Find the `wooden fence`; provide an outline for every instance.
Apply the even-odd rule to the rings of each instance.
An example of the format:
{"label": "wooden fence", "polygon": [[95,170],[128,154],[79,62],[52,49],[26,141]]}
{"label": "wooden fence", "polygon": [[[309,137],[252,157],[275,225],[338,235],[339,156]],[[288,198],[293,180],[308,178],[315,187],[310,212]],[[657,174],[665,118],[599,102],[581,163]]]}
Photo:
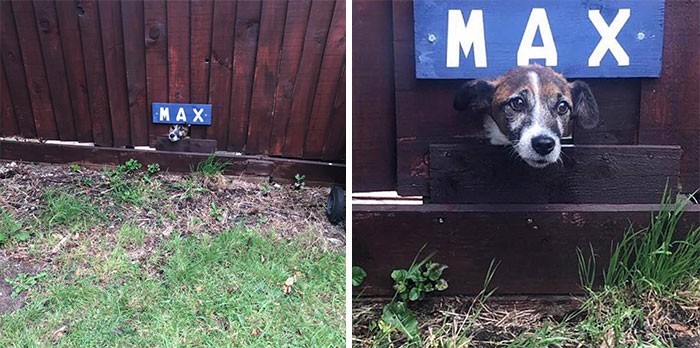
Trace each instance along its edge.
{"label": "wooden fence", "polygon": [[[353,262],[365,269],[368,275],[360,293],[368,296],[393,294],[391,270],[408,266],[421,248],[425,255],[435,251],[434,260],[451,266],[446,272],[451,294],[478,293],[482,288],[485,275],[492,259],[501,262],[491,285],[497,287],[499,294],[564,294],[582,291],[578,283],[576,249],[594,249],[603,268],[613,240],[618,240],[631,223],[636,229],[648,224],[650,213],[660,208],[658,203],[667,180],[671,188],[691,193],[700,187],[700,70],[697,65],[700,60],[698,1],[666,1],[662,75],[656,79],[586,79],[599,103],[601,123],[595,130],[574,129],[574,146],[565,148],[562,166],[537,170],[510,161],[508,151],[488,145],[473,144],[483,125],[468,121],[452,109],[454,94],[463,81],[416,80],[413,27],[413,3],[405,0],[385,1],[359,0],[353,2],[353,192],[395,190],[402,196],[421,196],[424,205],[353,205]],[[692,204],[679,224],[679,234],[700,223],[700,205]]]}
{"label": "wooden fence", "polygon": [[105,147],[129,147],[154,144],[154,137],[167,134],[167,125],[151,124],[151,102],[212,103],[213,122],[209,127],[193,127],[192,138],[217,139],[218,149],[245,153],[340,162],[345,159],[345,0],[234,1],[228,0],[170,1],[18,0],[0,2],[0,45],[2,64],[0,71],[2,135],[86,142]]}

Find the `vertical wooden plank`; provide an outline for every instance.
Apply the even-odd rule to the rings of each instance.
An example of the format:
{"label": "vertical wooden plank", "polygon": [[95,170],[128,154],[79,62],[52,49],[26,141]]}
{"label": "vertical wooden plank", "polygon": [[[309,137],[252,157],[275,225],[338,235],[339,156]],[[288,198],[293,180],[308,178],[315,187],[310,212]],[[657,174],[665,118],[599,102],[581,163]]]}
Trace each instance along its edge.
{"label": "vertical wooden plank", "polygon": [[352,54],[353,66],[353,101],[352,123],[353,163],[353,191],[359,192],[364,191],[383,190],[388,191],[396,189],[396,172],[397,152],[395,103],[394,88],[394,63],[392,13],[392,3],[387,1],[353,0],[353,50]]}
{"label": "vertical wooden plank", "polygon": [[92,123],[89,107],[88,95],[86,78],[82,52],[83,52],[82,43],[80,39],[79,18],[79,9],[74,2],[58,1],[55,4],[60,31],[60,35],[63,51],[68,88],[70,92],[70,98],[75,122],[76,136],[78,141],[85,142],[93,142]]}
{"label": "vertical wooden plank", "polygon": [[44,66],[33,6],[31,2],[14,0],[12,4],[22,55],[26,77],[26,83],[29,87],[29,93],[38,137],[45,139],[58,139],[58,132],[50,94],[49,86]]}
{"label": "vertical wooden plank", "polygon": [[89,101],[89,107],[92,120],[92,126],[93,138],[95,145],[102,146],[113,146],[113,141],[110,111],[105,73],[105,66],[104,57],[102,49],[102,39],[100,27],[99,11],[95,0],[82,0],[76,4],[79,12],[79,21],[83,52],[83,56]]}
{"label": "vertical wooden plank", "polygon": [[60,30],[58,24],[56,10],[53,1],[47,0],[37,0],[33,2],[36,18],[36,20],[45,68],[51,96],[51,100],[56,121],[57,128],[60,140],[76,140],[76,134],[70,95],[66,76],[66,72],[61,43]]}
{"label": "vertical wooden plank", "polygon": [[98,1],[99,8],[107,82],[112,125],[114,140],[114,146],[119,147],[132,145],[129,125],[130,119],[128,99],[128,90],[126,78],[123,35],[121,17],[121,7],[118,1]]}
{"label": "vertical wooden plank", "polygon": [[15,114],[9,87],[3,64],[1,64],[2,56],[0,56],[0,135],[5,136],[19,135],[19,128]]}
{"label": "vertical wooden plank", "polygon": [[344,66],[343,69],[332,110],[330,114],[330,123],[329,130],[326,135],[326,139],[323,148],[322,159],[328,161],[340,162],[345,160],[346,124],[346,74]]}
{"label": "vertical wooden plank", "polygon": [[207,130],[207,138],[217,140],[217,148],[226,149],[228,137],[228,118],[231,92],[231,80],[233,65],[233,39],[236,22],[230,19],[236,18],[236,3],[231,1],[215,1],[212,32],[211,71],[209,86],[209,102],[212,106],[212,124]]}
{"label": "vertical wooden plank", "polygon": [[144,41],[144,13],[142,1],[123,1],[121,5],[124,45],[126,75],[127,83],[130,121],[131,145],[149,145],[148,132],[151,117],[147,107],[146,72],[145,39]]}
{"label": "vertical wooden plank", "polygon": [[256,57],[261,10],[261,3],[257,1],[243,1],[238,4],[235,33],[234,46],[233,77],[231,91],[231,101],[229,119],[229,129],[227,149],[231,151],[246,151],[245,145],[247,139],[250,108]]}
{"label": "vertical wooden plank", "polygon": [[[208,102],[209,78],[211,57],[210,59],[212,36],[213,0],[192,1],[190,5],[191,17],[190,30],[191,34],[190,47],[190,98],[192,103],[197,103],[204,104]],[[204,138],[207,129],[203,126],[191,128],[191,138]]]}
{"label": "vertical wooden plank", "polygon": [[283,155],[289,157],[301,157],[303,152],[304,138],[313,101],[316,90],[322,57],[333,12],[335,5],[335,1],[313,1],[305,35],[303,51],[295,84],[291,111],[285,135],[285,140],[283,150]]}
{"label": "vertical wooden plank", "polygon": [[[153,102],[166,102],[168,99],[168,62],[166,20],[166,4],[164,0],[158,1],[144,1],[144,15],[145,25],[144,38],[145,44],[146,66],[147,104],[148,115],[151,115]],[[149,144],[154,147],[156,137],[167,134],[168,126],[160,124],[153,124],[149,122]]]}
{"label": "vertical wooden plank", "polygon": [[190,103],[190,41],[190,10],[188,1],[167,1],[167,22],[171,24],[167,26],[168,36],[168,66],[169,102],[174,103]]}
{"label": "vertical wooden plank", "polygon": [[269,143],[273,117],[273,102],[275,98],[275,91],[277,86],[280,52],[284,35],[284,29],[287,6],[287,1],[263,2],[262,9],[258,49],[255,66],[255,73],[251,101],[251,105],[246,146],[246,151],[250,153],[263,154],[269,154]]}
{"label": "vertical wooden plank", "polygon": [[305,134],[303,157],[307,159],[320,159],[323,154],[323,149],[326,142],[339,82],[345,61],[345,0],[337,0],[335,7],[331,24],[325,47],[311,112]]}
{"label": "vertical wooden plank", "polygon": [[18,123],[20,135],[29,138],[34,138],[37,136],[32,109],[32,105],[29,94],[26,76],[24,70],[24,65],[15,24],[11,2],[7,1],[0,1],[0,53],[2,56],[2,66],[5,72],[8,84],[14,87],[9,90],[13,107]]}
{"label": "vertical wooden plank", "polygon": [[700,22],[697,17],[700,12],[700,1],[666,1],[663,58],[664,62],[660,78],[642,80],[639,131],[639,144],[678,144],[682,146],[681,169],[681,184],[683,192],[692,192],[700,187],[700,116],[700,84],[700,70],[697,65],[700,60],[700,47],[697,43],[700,39]]}
{"label": "vertical wooden plank", "polygon": [[291,111],[292,100],[294,92],[294,87],[301,58],[305,33],[309,17],[311,4],[310,0],[290,0],[285,21],[284,35],[279,65],[278,81],[276,87],[273,114],[274,115],[271,128],[269,152],[270,155],[281,155],[283,150],[285,134]]}

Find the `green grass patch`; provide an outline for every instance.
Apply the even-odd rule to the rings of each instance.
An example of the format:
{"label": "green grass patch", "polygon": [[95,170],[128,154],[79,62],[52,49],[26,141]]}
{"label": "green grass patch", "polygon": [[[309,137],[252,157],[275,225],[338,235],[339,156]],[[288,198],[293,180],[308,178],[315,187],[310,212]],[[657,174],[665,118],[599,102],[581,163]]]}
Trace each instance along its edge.
{"label": "green grass patch", "polygon": [[[201,347],[344,347],[345,280],[344,254],[319,250],[300,241],[277,240],[243,228],[232,229],[215,236],[184,237],[176,235],[163,243],[152,255],[158,255],[159,272],[149,272],[146,267],[130,258],[127,247],[143,240],[144,232],[137,227],[126,226],[119,230],[117,247],[100,246],[107,250],[106,257],[84,255],[88,271],[75,267],[66,268],[60,273],[49,273],[30,295],[28,304],[22,309],[0,317],[0,347],[42,346],[73,347],[93,346],[152,347],[194,346]],[[292,284],[285,294],[284,283]]]}
{"label": "green grass patch", "polygon": [[29,233],[23,230],[23,226],[21,222],[16,219],[10,212],[6,211],[0,211],[0,247],[12,241],[17,241],[21,242],[29,239]]}
{"label": "green grass patch", "polygon": [[61,225],[68,225],[66,226],[78,225],[82,226],[100,221],[104,216],[97,207],[90,202],[87,197],[83,197],[66,193],[61,193],[54,190],[45,191],[43,197],[47,206],[46,210],[41,217],[41,221],[46,223],[50,227]]}
{"label": "green grass patch", "polygon": [[223,173],[223,172],[231,163],[228,161],[220,161],[216,159],[215,153],[211,153],[206,160],[199,163],[197,165],[192,171],[198,173],[202,174],[206,176],[211,176]]}

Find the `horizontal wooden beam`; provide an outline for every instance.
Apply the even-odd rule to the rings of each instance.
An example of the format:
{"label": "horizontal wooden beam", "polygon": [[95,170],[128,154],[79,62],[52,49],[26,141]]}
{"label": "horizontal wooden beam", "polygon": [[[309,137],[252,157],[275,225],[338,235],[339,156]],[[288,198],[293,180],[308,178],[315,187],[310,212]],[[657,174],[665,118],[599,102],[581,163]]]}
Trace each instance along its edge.
{"label": "horizontal wooden beam", "polygon": [[430,203],[437,203],[653,203],[658,202],[667,182],[670,189],[677,189],[681,151],[679,146],[577,145],[563,148],[562,161],[540,169],[531,167],[517,157],[510,148],[475,144],[435,144],[430,146]]}
{"label": "horizontal wooden beam", "polygon": [[185,138],[175,142],[171,142],[167,136],[156,137],[155,148],[160,151],[183,152],[187,152],[204,153],[209,154],[217,150],[217,141],[213,139],[207,139]]}
{"label": "horizontal wooden beam", "polygon": [[[604,267],[609,259],[611,242],[619,239],[631,223],[634,228],[648,226],[652,212],[659,209],[659,204],[594,205],[590,204],[528,205],[457,205],[432,204],[419,206],[392,206],[354,205],[352,214],[353,234],[352,263],[364,268],[368,275],[363,287],[358,290],[367,296],[393,296],[391,273],[393,269],[408,267],[420,249],[425,246],[422,256],[435,252],[433,259],[449,266],[444,275],[450,284],[445,294],[475,294],[482,289],[486,272],[492,260],[500,263],[491,285],[498,288],[497,294],[559,294],[580,293],[577,264],[576,247],[589,251],[590,244],[598,256],[598,266]],[[683,233],[700,224],[700,205],[690,205],[676,230]]]}
{"label": "horizontal wooden beam", "polygon": [[[209,154],[179,152],[156,151],[133,149],[83,146],[0,140],[0,159],[5,160],[54,163],[81,163],[97,165],[120,165],[133,158],[147,164],[158,163],[162,169],[174,172],[188,172],[207,159]],[[345,164],[256,156],[236,155],[229,153],[216,153],[216,160],[231,163],[223,173],[229,175],[240,175],[269,176],[276,180],[293,181],[296,173],[306,175],[305,182],[312,184],[345,184]]]}

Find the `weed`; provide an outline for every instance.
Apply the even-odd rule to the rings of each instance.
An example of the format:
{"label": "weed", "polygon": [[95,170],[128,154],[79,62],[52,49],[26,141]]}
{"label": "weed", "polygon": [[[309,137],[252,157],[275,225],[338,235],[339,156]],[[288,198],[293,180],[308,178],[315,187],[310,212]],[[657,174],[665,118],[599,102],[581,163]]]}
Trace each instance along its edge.
{"label": "weed", "polygon": [[80,179],[80,184],[81,186],[90,187],[94,186],[95,182],[94,181],[91,177],[84,177]]}
{"label": "weed", "polygon": [[216,156],[215,153],[211,153],[205,161],[198,163],[194,172],[202,174],[206,176],[212,176],[220,174],[231,164],[229,161],[224,161],[226,162],[216,160]]}
{"label": "weed", "polygon": [[79,172],[80,170],[80,166],[76,164],[72,164],[69,166],[69,170],[73,172]]}
{"label": "weed", "polygon": [[124,164],[119,166],[119,167],[123,168],[124,172],[127,173],[131,173],[139,170],[142,166],[142,164],[137,160],[132,158],[132,159],[127,160]]}
{"label": "weed", "polygon": [[30,236],[28,232],[22,230],[22,224],[18,221],[15,218],[10,212],[6,211],[0,211],[0,247],[12,240],[23,242],[28,240]]}
{"label": "weed", "polygon": [[447,280],[442,279],[442,274],[448,266],[428,261],[431,256],[427,256],[424,260],[417,264],[412,264],[408,270],[402,269],[397,269],[392,272],[391,276],[394,281],[394,287],[400,300],[403,301],[416,301],[422,299],[425,294],[435,291],[444,291],[448,286]]}
{"label": "weed", "polygon": [[5,278],[5,281],[12,286],[13,289],[11,295],[12,298],[16,298],[21,292],[29,290],[34,285],[38,284],[39,280],[47,275],[44,271],[35,275],[30,275],[22,273],[18,274],[15,278]]}
{"label": "weed", "polygon": [[353,286],[357,286],[361,285],[364,281],[367,275],[365,271],[361,267],[357,266],[353,266],[352,269],[352,284]]}
{"label": "weed", "polygon": [[223,208],[219,208],[217,207],[215,201],[211,203],[210,215],[217,220],[217,221],[222,222],[224,218],[223,216],[224,210]]}
{"label": "weed", "polygon": [[159,164],[155,163],[152,163],[147,165],[147,169],[146,171],[149,176],[153,176],[154,175],[160,171],[160,167]]}
{"label": "weed", "polygon": [[201,180],[194,176],[189,176],[180,181],[173,184],[172,187],[182,192],[176,197],[185,200],[189,200],[193,198],[197,195],[201,193],[206,192],[206,188],[202,187]]}
{"label": "weed", "polygon": [[85,198],[65,193],[61,193],[51,190],[44,192],[43,197],[46,202],[48,207],[43,216],[46,220],[49,227],[60,225],[65,225],[75,227],[85,226],[87,224],[96,222],[103,218],[103,214]]}
{"label": "weed", "polygon": [[272,188],[272,187],[269,182],[262,182],[259,186],[264,195],[268,195]]}
{"label": "weed", "polygon": [[305,181],[304,183],[305,177],[305,175],[302,175],[297,173],[294,177],[295,180],[294,187],[295,190],[302,190],[305,186]]}

